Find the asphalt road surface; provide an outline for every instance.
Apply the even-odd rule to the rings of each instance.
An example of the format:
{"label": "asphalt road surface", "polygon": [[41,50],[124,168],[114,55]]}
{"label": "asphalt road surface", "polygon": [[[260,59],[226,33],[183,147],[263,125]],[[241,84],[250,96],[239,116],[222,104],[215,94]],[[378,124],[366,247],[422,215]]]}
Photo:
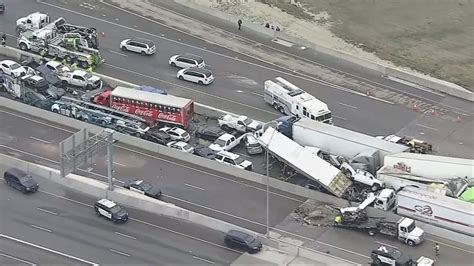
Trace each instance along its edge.
{"label": "asphalt road surface", "polygon": [[[118,225],[96,215],[92,207],[96,199],[62,187],[43,179],[37,178],[40,184],[40,189],[37,193],[25,195],[13,189],[0,179],[0,252],[0,264],[25,264],[62,265],[71,264],[86,265],[92,263],[115,265],[124,264],[168,265],[172,264],[203,265],[208,264],[229,265],[242,254],[224,246],[222,233],[188,223],[128,208],[130,219],[127,223]],[[6,166],[0,164],[0,172],[4,172]]]}
{"label": "asphalt road surface", "polygon": [[[474,106],[466,101],[424,90],[418,90],[400,83],[381,77],[372,72],[320,55],[316,55],[309,50],[301,51],[284,47],[278,48],[297,57],[302,57],[341,69],[351,77],[379,86],[399,94],[399,98],[405,101],[412,99],[421,99],[426,102],[416,107],[403,105],[395,101],[369,97],[364,94],[356,93],[350,88],[342,88],[310,76],[289,71],[283,66],[279,66],[247,56],[241,51],[234,51],[202,40],[186,33],[100,3],[95,3],[94,9],[87,9],[78,2],[46,1],[7,1],[8,10],[0,19],[0,30],[9,33],[8,44],[15,46],[15,19],[35,11],[47,12],[54,18],[62,16],[72,23],[96,27],[100,32],[104,31],[105,36],[100,39],[102,53],[107,63],[99,68],[98,72],[139,84],[145,83],[168,89],[171,94],[191,98],[198,102],[241,114],[245,114],[265,122],[280,115],[262,100],[263,81],[277,76],[281,76],[298,85],[327,103],[332,111],[337,125],[371,135],[386,135],[396,133],[426,140],[433,143],[437,154],[473,158],[472,150],[474,142],[472,138]],[[176,70],[168,66],[168,59],[171,55],[186,52],[202,55],[213,71],[217,80],[210,86],[199,86],[176,79]],[[132,36],[150,39],[158,43],[158,53],[150,57],[145,57],[120,51],[118,46],[121,40]],[[270,40],[259,38],[259,43],[268,46],[269,53],[278,54]],[[232,34],[227,31],[233,38],[243,38]],[[248,38],[258,38],[253,35]]]}
{"label": "asphalt road surface", "polygon": [[[241,180],[229,175],[224,175],[202,167],[152,153],[118,143],[114,149],[114,164],[115,176],[119,185],[124,181],[136,178],[141,178],[159,186],[165,195],[163,200],[173,203],[179,206],[223,220],[260,232],[265,232],[266,191],[263,185]],[[75,131],[64,126],[43,121],[24,114],[15,113],[10,110],[0,108],[0,119],[2,126],[0,130],[0,152],[23,158],[30,161],[58,168],[59,156],[58,143],[69,136]],[[297,206],[306,199],[301,197],[278,190],[272,190],[270,196],[270,225],[273,226],[280,222]],[[97,155],[92,162],[81,167],[78,173],[102,180],[106,179],[107,167],[105,149],[102,154]]]}

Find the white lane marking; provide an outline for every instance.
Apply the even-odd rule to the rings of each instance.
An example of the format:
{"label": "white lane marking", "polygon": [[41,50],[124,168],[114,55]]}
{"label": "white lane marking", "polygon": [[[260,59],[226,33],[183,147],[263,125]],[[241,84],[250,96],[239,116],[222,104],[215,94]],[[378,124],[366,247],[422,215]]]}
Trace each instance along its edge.
{"label": "white lane marking", "polygon": [[115,234],[128,238],[136,240],[138,238],[129,235],[118,232],[114,232]]}
{"label": "white lane marking", "polygon": [[116,253],[123,256],[130,257],[131,255],[124,252],[119,251],[114,249],[109,248],[109,251]]}
{"label": "white lane marking", "polygon": [[271,40],[273,42],[287,47],[291,47],[294,46],[294,43],[278,38],[275,38]]}
{"label": "white lane marking", "polygon": [[61,252],[52,249],[36,244],[29,242],[16,238],[4,234],[0,234],[0,238],[1,237],[17,242],[30,246],[43,250],[59,255],[65,257],[85,263],[90,265],[99,266],[99,264],[89,261]]}
{"label": "white lane marking", "polygon": [[192,185],[187,183],[184,183],[184,185],[189,187],[203,191],[206,190],[197,186]]}
{"label": "white lane marking", "polygon": [[51,144],[52,142],[45,140],[32,136],[29,137],[29,138],[46,144]]}
{"label": "white lane marking", "polygon": [[438,129],[431,127],[420,124],[416,124],[416,126],[417,126],[428,129],[435,131],[439,130]]}
{"label": "white lane marking", "polygon": [[381,102],[387,103],[391,105],[394,105],[395,103],[379,98],[373,96],[369,96],[367,97]]}
{"label": "white lane marking", "polygon": [[117,52],[113,50],[107,50],[111,53],[112,53],[125,57],[127,57],[127,55],[119,52]]}
{"label": "white lane marking", "polygon": [[52,233],[53,231],[49,229],[39,226],[32,224],[30,224],[31,227],[47,232]]}
{"label": "white lane marking", "polygon": [[[119,27],[139,32],[143,34],[156,37],[188,47],[220,56],[225,58],[234,59],[240,62],[259,67],[265,69],[277,72],[318,84],[320,84],[339,90],[365,97],[365,94],[319,79],[312,77],[312,76],[300,73],[297,75],[293,74],[294,70],[289,69],[251,55],[236,51],[232,51],[248,57],[279,68],[286,71],[279,70],[275,68],[268,67],[240,59],[238,57],[234,57],[219,53],[208,50],[181,42],[170,39],[147,32],[139,30],[116,23],[88,15],[52,4],[44,2],[39,3],[46,5],[72,13],[86,17]],[[122,11],[129,13],[165,27],[168,27],[174,30],[185,34],[189,34],[185,32],[169,26],[165,24],[161,24],[151,19],[133,13],[127,10]],[[229,48],[213,42],[196,36],[190,35],[190,36],[227,49]],[[391,102],[373,97],[368,97],[389,103]],[[116,8],[116,7],[103,1],[102,3]],[[247,106],[243,103],[235,102],[237,104]],[[196,92],[200,92],[206,95],[208,95],[196,89]],[[223,99],[227,101],[231,101],[233,100]],[[106,65],[112,66],[106,63],[104,64]]]}
{"label": "white lane marking", "polygon": [[435,91],[418,84],[416,84],[406,80],[391,76],[382,76],[388,79],[402,84],[416,88],[439,96],[446,96],[446,95]]}
{"label": "white lane marking", "polygon": [[442,241],[435,240],[428,238],[424,238],[428,241],[435,243],[439,243],[441,245],[451,247],[451,248],[459,250],[467,253],[474,254],[474,251],[470,250],[467,250],[456,246],[441,242]]}
{"label": "white lane marking", "polygon": [[262,94],[257,93],[253,92],[248,92],[248,93],[262,97],[264,97],[264,95]]}
{"label": "white lane marking", "polygon": [[200,94],[207,96],[211,98],[214,98],[232,103],[238,105],[253,109],[270,114],[277,115],[278,115],[278,113],[270,111],[265,110],[260,108],[249,105],[236,101],[222,97],[212,94],[201,91],[203,90],[198,90],[175,83],[147,75],[137,72],[130,70],[117,66],[108,63],[104,63],[104,65],[121,70],[125,72],[131,73],[135,75],[144,77],[149,79],[154,80],[174,86],[180,88]]}
{"label": "white lane marking", "polygon": [[113,162],[113,164],[118,165],[124,167],[128,166],[127,165],[116,162]]}
{"label": "white lane marking", "polygon": [[382,245],[387,246],[398,249],[398,247],[393,245],[387,244],[383,242],[377,241],[373,241],[375,242]]}
{"label": "white lane marking", "polygon": [[36,209],[43,212],[54,215],[58,215],[58,213],[44,209],[37,207]]}
{"label": "white lane marking", "polygon": [[346,118],[332,115],[334,116],[331,117],[345,121],[348,119]]}
{"label": "white lane marking", "polygon": [[11,259],[18,261],[25,264],[32,265],[32,266],[37,264],[18,258],[4,253],[2,253],[0,251],[0,256],[1,256]]}
{"label": "white lane marking", "polygon": [[46,126],[60,130],[66,132],[71,133],[75,133],[78,131],[72,131],[61,127],[55,126],[54,125],[43,122],[24,116],[19,115],[14,113],[3,110],[0,110],[0,112],[8,114],[12,116],[14,116],[30,121]]}
{"label": "white lane marking", "polygon": [[356,109],[357,109],[359,108],[348,104],[343,103],[339,102],[341,103],[337,103],[340,105],[351,108]]}
{"label": "white lane marking", "polygon": [[193,258],[210,264],[215,264],[215,262],[207,260],[203,258],[196,256],[192,256]]}

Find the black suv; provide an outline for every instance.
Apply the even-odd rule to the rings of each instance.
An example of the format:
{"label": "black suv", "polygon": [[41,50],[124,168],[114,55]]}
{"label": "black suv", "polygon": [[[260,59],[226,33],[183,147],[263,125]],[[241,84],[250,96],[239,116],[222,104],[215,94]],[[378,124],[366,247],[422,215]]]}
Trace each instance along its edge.
{"label": "black suv", "polygon": [[227,132],[218,127],[200,127],[195,133],[196,137],[206,140],[210,141],[214,141],[221,136]]}
{"label": "black suv", "polygon": [[152,185],[142,180],[134,179],[136,180],[132,180],[125,183],[124,188],[143,194],[147,196],[152,197],[158,199],[162,194],[161,190],[155,186]]}
{"label": "black suv", "polygon": [[262,244],[258,239],[251,235],[244,232],[239,231],[235,230],[231,230],[226,234],[225,239],[225,243],[227,247],[231,248],[235,248],[243,250],[253,254],[259,252],[262,248]]}
{"label": "black suv", "polygon": [[154,142],[161,145],[165,145],[170,142],[172,141],[171,136],[167,133],[163,131],[155,130],[149,130],[143,137],[143,139],[145,139],[149,141]]}
{"label": "black suv", "polygon": [[94,208],[96,213],[98,216],[102,216],[107,218],[115,223],[124,223],[129,220],[128,219],[128,214],[126,210],[122,208],[114,202],[107,199],[101,199],[94,204]]}
{"label": "black suv", "polygon": [[7,184],[12,187],[24,193],[32,192],[31,193],[38,191],[39,186],[33,179],[30,175],[23,171],[19,169],[15,168],[12,168],[7,170],[4,174],[4,178]]}

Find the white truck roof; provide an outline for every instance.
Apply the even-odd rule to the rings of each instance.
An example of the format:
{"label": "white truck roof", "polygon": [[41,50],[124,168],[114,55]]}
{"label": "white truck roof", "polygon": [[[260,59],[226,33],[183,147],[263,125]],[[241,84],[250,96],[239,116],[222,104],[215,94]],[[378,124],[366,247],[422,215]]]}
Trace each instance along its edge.
{"label": "white truck roof", "polygon": [[273,80],[269,80],[265,81],[264,85],[266,89],[272,90],[275,94],[279,94],[292,99],[303,107],[307,108],[311,113],[323,113],[329,111],[327,104],[317,99],[317,98],[301,89],[295,85],[287,81],[281,77],[277,77]]}
{"label": "white truck roof", "polygon": [[347,187],[331,187],[331,186],[336,178],[341,178],[341,171],[316,155],[314,154],[312,149],[307,149],[288,138],[271,127],[268,127],[261,137],[259,138],[259,142],[271,152],[281,158],[288,164],[309,178],[311,178],[319,182],[327,188],[331,193],[340,192],[335,190],[343,190],[342,194],[351,183],[349,179],[342,185]]}

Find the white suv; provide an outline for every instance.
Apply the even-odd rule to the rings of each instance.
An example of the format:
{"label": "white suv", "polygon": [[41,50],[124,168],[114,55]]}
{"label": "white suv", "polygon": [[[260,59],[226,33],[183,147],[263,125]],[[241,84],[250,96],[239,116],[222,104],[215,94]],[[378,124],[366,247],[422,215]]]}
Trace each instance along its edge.
{"label": "white suv", "polygon": [[219,162],[237,167],[241,169],[252,171],[253,166],[252,162],[249,161],[242,158],[242,156],[226,151],[221,151],[216,154],[215,159],[215,160]]}
{"label": "white suv", "polygon": [[155,53],[156,51],[156,47],[154,43],[152,41],[148,40],[128,39],[124,39],[120,44],[120,48],[124,51],[129,51],[139,53],[143,55],[151,55]]}
{"label": "white suv", "polygon": [[158,130],[161,131],[165,132],[170,135],[170,136],[173,141],[179,141],[188,142],[191,138],[190,134],[185,130],[177,127],[169,128],[171,127],[164,127]]}
{"label": "white suv", "polygon": [[7,75],[9,75],[13,77],[19,77],[26,74],[26,69],[22,66],[16,62],[11,60],[2,60],[4,61],[0,61],[0,72],[2,72]]}
{"label": "white suv", "polygon": [[181,80],[184,80],[200,84],[201,85],[208,85],[214,81],[214,79],[213,75],[211,71],[207,69],[192,67],[194,68],[183,69],[179,70],[177,74],[177,78]]}
{"label": "white suv", "polygon": [[176,55],[172,56],[169,60],[169,65],[173,66],[174,67],[185,68],[189,68],[194,67],[201,68],[205,67],[205,63],[203,59],[203,58],[200,57],[195,55],[190,54],[187,54],[183,55]]}

